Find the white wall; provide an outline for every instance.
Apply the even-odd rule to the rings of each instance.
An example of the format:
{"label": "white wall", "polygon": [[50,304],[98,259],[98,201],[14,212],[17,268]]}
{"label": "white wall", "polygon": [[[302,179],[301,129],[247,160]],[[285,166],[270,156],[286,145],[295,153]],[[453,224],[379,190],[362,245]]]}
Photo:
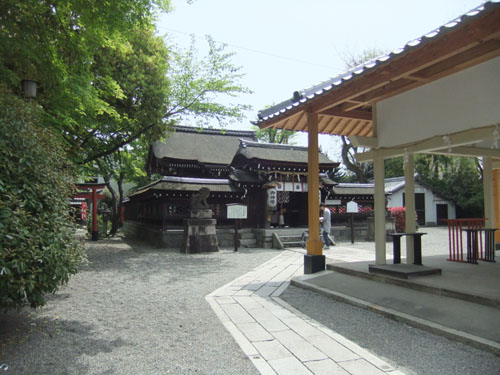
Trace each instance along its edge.
{"label": "white wall", "polygon": [[377,103],[377,134],[380,148],[400,145],[426,139],[438,135],[443,135],[494,124],[500,122],[500,56],[486,62],[417,88]]}
{"label": "white wall", "polygon": [[387,208],[388,207],[402,207],[403,205],[403,195],[404,189],[401,189],[391,195],[388,196]]}
{"label": "white wall", "polygon": [[[448,219],[456,219],[456,213],[455,206],[453,203],[443,199],[436,195],[429,189],[420,185],[416,181],[415,186],[415,193],[424,193],[425,197],[425,218],[426,224],[434,225],[438,224],[437,221],[437,204],[448,204]],[[388,197],[388,207],[403,207],[403,198],[404,188],[397,191]]]}

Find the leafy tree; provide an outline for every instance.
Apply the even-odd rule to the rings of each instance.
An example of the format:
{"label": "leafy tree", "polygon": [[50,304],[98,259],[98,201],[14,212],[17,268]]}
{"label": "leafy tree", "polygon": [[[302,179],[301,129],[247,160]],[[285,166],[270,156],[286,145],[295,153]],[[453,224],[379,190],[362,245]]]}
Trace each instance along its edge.
{"label": "leafy tree", "polygon": [[[44,294],[54,291],[74,273],[81,254],[72,223],[68,201],[71,194],[71,182],[75,180],[70,160],[82,163],[97,157],[105,151],[102,139],[115,140],[120,138],[119,131],[129,132],[132,121],[127,121],[128,112],[119,110],[117,100],[124,100],[124,87],[116,84],[116,79],[105,68],[111,66],[98,61],[101,57],[111,58],[113,50],[125,54],[129,48],[128,40],[134,36],[139,37],[136,31],[152,32],[150,26],[156,9],[167,10],[169,0],[111,0],[105,1],[63,0],[5,0],[0,3],[0,142],[2,158],[0,169],[0,306],[7,308],[25,305],[38,306],[44,302]],[[20,83],[24,78],[38,81],[37,106],[18,100],[21,94]],[[136,121],[141,121],[141,115],[133,111]],[[147,69],[129,74],[148,74]],[[128,98],[132,102],[141,96],[137,94]],[[112,73],[120,71],[118,66]],[[111,148],[116,147],[111,141]]]}
{"label": "leafy tree", "polygon": [[[113,92],[107,100],[117,115],[111,118],[104,113],[104,120],[94,126],[99,137],[90,137],[87,147],[93,154],[83,161],[88,162],[94,160],[99,172],[106,180],[113,197],[113,214],[111,234],[115,234],[119,226],[119,214],[121,210],[121,202],[124,198],[122,184],[126,181],[144,180],[143,166],[150,144],[168,134],[167,130],[179,122],[192,120],[205,124],[215,119],[223,126],[235,118],[242,118],[243,112],[249,107],[239,104],[225,104],[220,100],[222,96],[232,96],[249,91],[237,82],[241,76],[240,69],[230,62],[231,54],[224,51],[225,47],[216,45],[212,40],[208,39],[209,48],[207,56],[199,59],[193,44],[189,51],[182,51],[170,46],[168,53],[169,59],[167,65],[167,50],[162,40],[154,35],[152,31],[146,33],[142,28],[136,37],[129,40],[130,54],[115,50],[108,51],[111,56],[100,60],[96,59],[96,76],[108,78],[106,82],[113,82],[120,92],[120,97],[116,98]],[[111,178],[118,183],[118,192],[113,189],[110,183]]]}
{"label": "leafy tree", "polygon": [[296,134],[296,132],[288,130],[280,129],[269,128],[261,129],[255,126],[256,135],[258,139],[268,143],[285,144],[289,144],[293,139]]}
{"label": "leafy tree", "polygon": [[206,55],[200,58],[193,39],[189,50],[181,50],[174,46],[169,47],[171,58],[168,73],[169,80],[168,101],[168,108],[163,118],[174,123],[187,122],[193,122],[200,126],[204,126],[215,120],[219,125],[224,126],[235,120],[243,120],[244,112],[252,108],[244,104],[227,102],[226,98],[235,98],[240,94],[252,92],[247,88],[241,85],[238,81],[243,77],[242,68],[233,64],[230,60],[234,54],[225,51],[226,45],[217,43],[211,38],[207,36],[208,50]]}
{"label": "leafy tree", "polygon": [[55,292],[61,284],[66,283],[70,275],[76,273],[78,263],[82,256],[81,247],[75,236],[75,226],[68,208],[74,180],[72,169],[60,147],[57,136],[40,126],[43,111],[33,103],[26,103],[12,95],[6,95],[5,87],[1,87],[0,104],[0,157],[1,161],[0,166],[0,308],[6,309],[28,305],[32,307],[40,306],[45,302],[44,294]]}
{"label": "leafy tree", "polygon": [[356,155],[358,151],[358,147],[356,147],[349,141],[347,137],[341,135],[342,145],[341,154],[342,160],[344,164],[348,171],[350,171],[354,178],[351,182],[355,182],[366,183],[369,179],[373,177],[373,165],[370,163],[358,163],[356,160]]}
{"label": "leafy tree", "polygon": [[72,142],[77,150],[81,151],[73,157],[81,164],[88,163],[113,154],[132,142],[142,137],[152,140],[160,136],[168,127],[168,123],[163,119],[168,108],[167,97],[169,84],[167,76],[168,62],[168,52],[162,38],[155,36],[153,26],[146,26],[142,25],[130,31],[129,39],[100,49],[94,60],[92,71],[94,76],[93,84],[101,100],[105,102],[108,109],[95,115],[93,123],[77,132],[73,132],[65,136],[68,142]]}
{"label": "leafy tree", "polygon": [[403,165],[404,160],[403,157],[398,157],[394,158],[386,159],[384,162],[385,178],[398,177],[404,176],[404,163]]}
{"label": "leafy tree", "polygon": [[482,169],[478,159],[474,158],[457,157],[442,155],[425,154],[415,156],[415,168],[422,180],[432,186],[438,191],[447,199],[454,202],[457,206],[457,217],[483,217],[483,200]]}
{"label": "leafy tree", "polygon": [[[168,9],[169,0],[115,0],[90,2],[82,0],[29,0],[23,1],[5,0],[0,3],[0,81],[5,83],[16,94],[20,94],[20,80],[29,79],[37,81],[39,86],[37,101],[44,108],[43,121],[44,126],[54,129],[56,135],[64,138],[64,148],[74,157],[80,157],[80,136],[88,129],[92,130],[97,116],[105,114],[111,117],[115,115],[115,111],[102,96],[103,81],[96,87],[96,78],[92,71],[95,64],[95,59],[103,48],[118,48],[127,40],[134,25],[146,25],[151,24],[155,9]],[[116,88],[111,81],[106,88],[111,91]]]}

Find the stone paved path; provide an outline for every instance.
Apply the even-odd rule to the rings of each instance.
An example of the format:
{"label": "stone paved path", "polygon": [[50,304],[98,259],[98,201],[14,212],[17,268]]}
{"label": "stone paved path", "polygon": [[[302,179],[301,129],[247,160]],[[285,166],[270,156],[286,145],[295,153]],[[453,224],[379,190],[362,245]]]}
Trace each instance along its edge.
{"label": "stone paved path", "polygon": [[331,374],[371,375],[384,374],[399,375],[403,374],[382,360],[337,333],[304,315],[278,297],[287,288],[292,277],[303,275],[303,258],[304,252],[287,250],[264,264],[211,293],[205,298],[226,328],[233,336],[244,352],[263,375],[280,374],[292,375],[297,374]]}

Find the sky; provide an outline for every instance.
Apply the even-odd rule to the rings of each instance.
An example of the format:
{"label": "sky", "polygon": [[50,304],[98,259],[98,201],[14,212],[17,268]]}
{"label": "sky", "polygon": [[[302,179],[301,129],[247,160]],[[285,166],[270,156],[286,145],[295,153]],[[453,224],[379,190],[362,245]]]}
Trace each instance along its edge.
{"label": "sky", "polygon": [[[251,122],[257,118],[258,111],[268,106],[291,98],[294,91],[305,89],[344,72],[345,68],[345,56],[358,55],[367,49],[390,51],[403,47],[406,43],[435,29],[481,4],[481,0],[281,0],[194,0],[190,5],[184,0],[172,0],[174,11],[160,15],[157,24],[159,35],[165,35],[169,42],[185,48],[189,47],[191,35],[195,35],[197,47],[202,55],[205,44],[205,35],[210,35],[215,41],[227,44],[226,51],[235,53],[231,62],[240,67],[245,75],[241,83],[252,90],[253,94],[246,94],[231,100],[250,105],[254,108],[247,113],[244,121],[230,125],[228,129],[248,130],[252,128]],[[320,135],[319,144],[332,160],[340,160],[339,140],[337,136]],[[294,142],[299,145],[307,145],[307,135],[302,135]]]}

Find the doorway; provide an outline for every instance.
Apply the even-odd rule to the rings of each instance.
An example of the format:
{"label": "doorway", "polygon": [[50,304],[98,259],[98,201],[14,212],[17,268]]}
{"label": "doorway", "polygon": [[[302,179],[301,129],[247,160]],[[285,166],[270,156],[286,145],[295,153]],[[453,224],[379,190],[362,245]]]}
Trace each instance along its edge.
{"label": "doorway", "polygon": [[446,225],[446,223],[444,220],[448,219],[448,204],[436,204],[437,221],[436,224],[439,225]]}

